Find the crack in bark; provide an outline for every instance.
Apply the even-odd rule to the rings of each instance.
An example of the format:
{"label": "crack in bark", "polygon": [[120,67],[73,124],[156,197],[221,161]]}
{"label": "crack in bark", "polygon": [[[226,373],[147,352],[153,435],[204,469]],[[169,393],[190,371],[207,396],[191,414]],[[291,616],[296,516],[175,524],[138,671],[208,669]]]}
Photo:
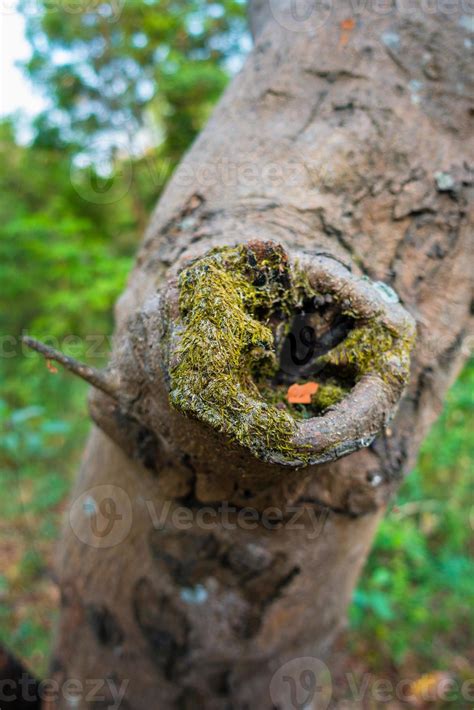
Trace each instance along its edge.
{"label": "crack in bark", "polygon": [[338,81],[345,80],[350,80],[354,79],[359,80],[368,80],[367,76],[359,74],[343,68],[342,69],[324,70],[311,67],[307,67],[303,69],[305,74],[319,78],[325,79],[328,83],[332,84]]}

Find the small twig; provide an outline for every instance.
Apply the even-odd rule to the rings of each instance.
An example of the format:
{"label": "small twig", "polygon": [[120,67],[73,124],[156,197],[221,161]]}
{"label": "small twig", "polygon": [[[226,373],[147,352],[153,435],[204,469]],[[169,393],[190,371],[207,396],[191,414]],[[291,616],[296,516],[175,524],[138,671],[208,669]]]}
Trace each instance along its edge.
{"label": "small twig", "polygon": [[118,392],[116,383],[102,371],[88,366],[75,359],[70,357],[51,347],[29,336],[23,336],[22,340],[27,346],[41,354],[48,360],[54,361],[62,365],[71,372],[103,392],[116,399]]}

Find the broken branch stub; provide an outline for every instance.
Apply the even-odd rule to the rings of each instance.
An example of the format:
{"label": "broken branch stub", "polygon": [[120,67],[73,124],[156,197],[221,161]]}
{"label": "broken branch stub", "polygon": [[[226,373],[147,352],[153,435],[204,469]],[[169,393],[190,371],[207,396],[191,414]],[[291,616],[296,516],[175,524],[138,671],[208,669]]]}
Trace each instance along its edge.
{"label": "broken branch stub", "polygon": [[[299,255],[292,258],[276,243],[253,242],[232,248],[217,248],[181,271],[177,284],[168,289],[165,297],[174,303],[173,311],[179,315],[168,319],[166,365],[171,404],[185,415],[194,417],[248,450],[256,457],[268,462],[295,467],[326,462],[368,445],[392,417],[409,374],[409,355],[414,339],[414,323],[393,292],[383,285],[353,276],[346,268],[330,258]],[[319,379],[314,407],[292,407],[284,401],[289,372],[281,373],[280,357],[286,338],[301,339],[310,334],[305,372]],[[345,317],[350,326],[343,340],[322,354],[312,358],[310,345],[318,345],[311,322],[315,324],[329,313],[333,323]],[[292,333],[292,321],[297,317],[299,332]],[[295,367],[293,377],[300,375]]]}
{"label": "broken branch stub", "polygon": [[[333,258],[294,251],[290,253],[275,242],[251,241],[244,244],[214,248],[193,258],[183,258],[160,292],[151,297],[131,321],[116,348],[111,366],[120,376],[120,394],[114,400],[96,392],[91,401],[91,412],[97,423],[128,452],[152,466],[169,453],[178,451],[198,478],[194,493],[200,501],[227,499],[242,502],[286,477],[287,484],[302,478],[300,468],[310,474],[313,466],[336,459],[368,445],[391,419],[408,378],[410,354],[415,332],[414,322],[388,286],[355,276]],[[317,383],[309,404],[292,404],[286,394],[293,384]]]}

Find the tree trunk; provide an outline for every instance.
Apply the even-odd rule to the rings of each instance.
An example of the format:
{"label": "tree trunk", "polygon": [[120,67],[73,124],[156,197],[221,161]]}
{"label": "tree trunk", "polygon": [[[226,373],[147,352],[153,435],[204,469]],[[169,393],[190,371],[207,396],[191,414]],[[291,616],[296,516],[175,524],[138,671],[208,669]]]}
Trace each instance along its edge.
{"label": "tree trunk", "polygon": [[[415,460],[419,447],[464,359],[472,311],[472,170],[467,163],[474,113],[467,18],[449,9],[378,8],[377,4],[338,2],[299,21],[285,2],[257,5],[251,25],[259,38],[241,73],[233,81],[208,124],[176,172],[153,215],[128,286],[117,305],[115,345],[104,391],[93,389],[90,412],[98,425],[91,434],[61,545],[62,608],[52,666],[56,679],[78,678],[85,688],[73,707],[95,707],[91,679],[102,679],[103,708],[125,689],[123,708],[285,709],[298,707],[296,698],[328,700],[328,687],[306,683],[301,671],[314,672],[319,679],[332,642],[345,623],[346,608],[387,502]],[[391,328],[392,351],[382,366],[359,369],[353,392],[318,418],[300,421],[291,440],[274,432],[268,408],[244,432],[220,390],[209,399],[199,388],[199,374],[208,362],[197,357],[187,383],[178,379],[188,323],[183,302],[185,285],[195,279],[191,302],[209,306],[205,271],[229,252],[229,287],[221,291],[224,300],[240,276],[232,271],[235,255],[244,256],[260,278],[270,278],[272,259],[280,258],[279,273],[295,284],[297,273],[307,278],[292,305],[299,318],[309,295],[322,313],[337,305],[340,314],[329,327]],[[411,318],[416,321],[416,343],[412,351],[409,380],[390,424],[407,375]],[[209,363],[227,343],[215,330],[209,340]],[[283,387],[302,374],[288,365],[281,375]],[[232,247],[208,257],[212,247]],[[218,388],[224,381],[217,367],[215,377]],[[72,707],[61,695],[57,706]]]}

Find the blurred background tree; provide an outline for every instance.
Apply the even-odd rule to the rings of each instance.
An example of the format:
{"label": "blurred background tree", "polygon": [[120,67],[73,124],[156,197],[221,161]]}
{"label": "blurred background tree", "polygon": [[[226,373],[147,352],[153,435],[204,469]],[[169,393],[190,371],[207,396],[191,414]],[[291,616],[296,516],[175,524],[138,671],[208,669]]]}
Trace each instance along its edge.
{"label": "blurred background tree", "polygon": [[[1,401],[0,480],[6,494],[0,503],[0,552],[5,563],[0,574],[0,636],[40,673],[45,673],[52,627],[58,602],[52,571],[52,554],[65,499],[77,467],[89,425],[84,384],[64,374],[52,372],[36,354],[24,352],[17,337],[26,331],[98,367],[106,361],[112,327],[113,303],[122,290],[147,218],[172,170],[205,121],[231,74],[238,69],[250,44],[246,31],[245,4],[236,0],[217,2],[162,0],[100,2],[37,2],[32,14],[27,0],[21,0],[32,52],[24,71],[46,95],[49,107],[33,120],[31,141],[26,145],[18,143],[13,116],[0,122],[0,278],[3,300],[0,319],[2,385]],[[469,649],[469,597],[474,568],[469,552],[473,524],[469,477],[474,446],[472,437],[474,368],[471,362],[451,392],[444,414],[423,448],[419,463],[384,521],[353,604],[351,617],[354,633],[348,637],[355,657],[364,658],[365,670],[395,678],[440,669],[462,679],[472,677],[474,660]]]}
{"label": "blurred background tree", "polygon": [[[32,55],[25,68],[30,78],[44,89],[51,102],[50,110],[39,116],[37,142],[64,140],[82,165],[91,160],[109,168],[112,153],[119,148],[135,158],[150,149],[154,150],[153,161],[161,163],[156,173],[164,178],[168,176],[207,118],[213,105],[225,86],[231,71],[240,65],[243,52],[250,44],[246,29],[244,3],[237,0],[216,2],[161,0],[89,3],[84,11],[72,13],[68,2],[56,4],[54,12],[47,10],[50,4],[43,3],[45,10],[28,18],[26,32],[32,48]],[[156,184],[147,189],[146,179],[134,179],[129,186],[135,217],[142,228],[157,196]],[[22,0],[20,7],[28,8],[29,0]]]}

